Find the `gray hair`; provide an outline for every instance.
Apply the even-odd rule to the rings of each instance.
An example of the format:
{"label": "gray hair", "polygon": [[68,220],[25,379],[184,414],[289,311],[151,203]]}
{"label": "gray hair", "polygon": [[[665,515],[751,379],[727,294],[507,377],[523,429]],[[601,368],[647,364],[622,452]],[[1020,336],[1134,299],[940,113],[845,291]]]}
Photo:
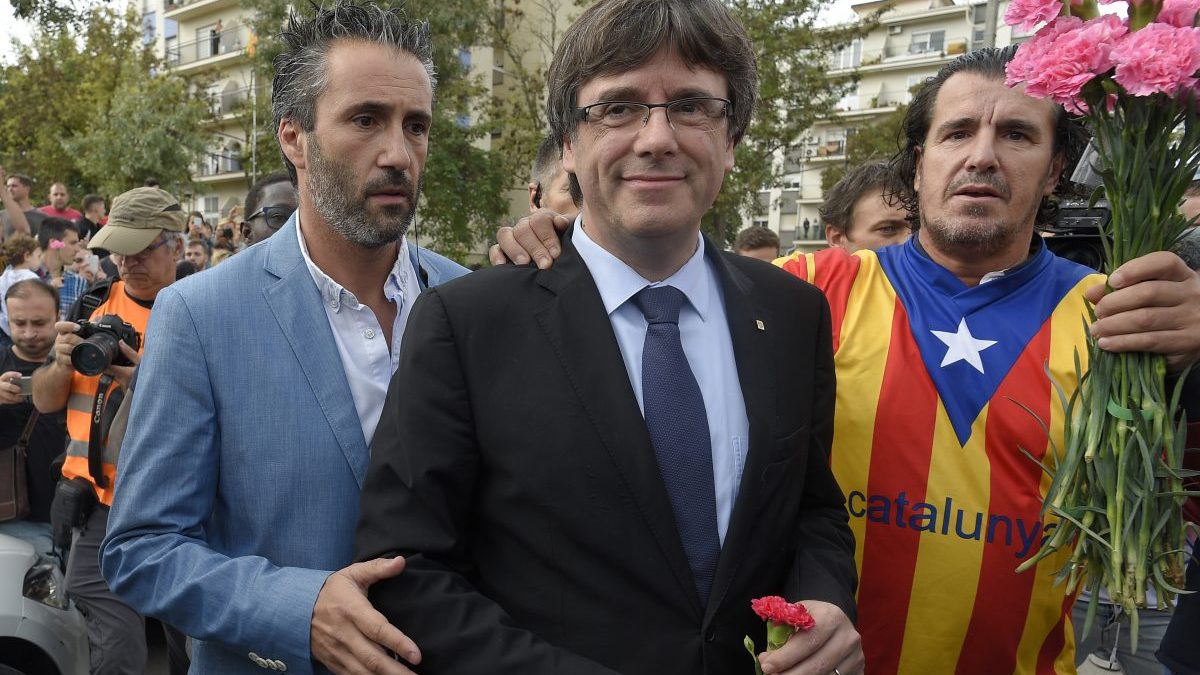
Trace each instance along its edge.
{"label": "gray hair", "polygon": [[[290,13],[286,29],[280,34],[286,49],[274,58],[275,75],[273,80],[272,99],[273,124],[276,130],[283,119],[293,119],[303,131],[310,132],[314,129],[316,104],[328,84],[328,54],[332,46],[341,39],[386,45],[410,53],[424,66],[432,86],[436,87],[436,72],[433,62],[428,22],[409,21],[402,6],[383,8],[372,2],[357,4],[350,0],[338,0],[332,8],[319,7],[314,17],[306,19],[294,12]],[[283,160],[294,185],[298,182],[295,166],[284,155]]]}

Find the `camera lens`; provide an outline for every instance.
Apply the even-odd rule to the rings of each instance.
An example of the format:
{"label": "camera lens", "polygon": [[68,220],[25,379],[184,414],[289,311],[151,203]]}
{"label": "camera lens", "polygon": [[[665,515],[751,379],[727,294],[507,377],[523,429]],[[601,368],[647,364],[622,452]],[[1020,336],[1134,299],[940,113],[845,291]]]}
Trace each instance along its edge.
{"label": "camera lens", "polygon": [[118,352],[118,338],[108,332],[100,332],[88,338],[74,347],[71,353],[71,363],[79,373],[88,376],[98,375],[107,369],[111,364]]}

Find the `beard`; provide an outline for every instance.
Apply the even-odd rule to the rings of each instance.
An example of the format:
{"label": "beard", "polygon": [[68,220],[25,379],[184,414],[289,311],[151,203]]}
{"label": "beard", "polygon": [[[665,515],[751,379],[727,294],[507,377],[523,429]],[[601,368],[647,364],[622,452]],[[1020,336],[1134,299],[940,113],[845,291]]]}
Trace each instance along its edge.
{"label": "beard", "polygon": [[[327,158],[322,153],[314,133],[310,135],[309,175],[310,195],[316,210],[329,224],[331,228],[349,242],[368,249],[375,249],[398,241],[406,234],[412,221],[420,191],[420,184],[414,185],[406,172],[389,168],[384,170],[384,174],[369,180],[360,187],[355,185],[355,176],[350,167],[333,158]],[[369,197],[377,192],[403,189],[408,196],[409,205],[398,204],[384,205],[372,210],[368,204]]]}
{"label": "beard", "polygon": [[[989,257],[998,254],[1012,245],[1018,237],[1022,236],[1024,223],[1034,221],[1040,203],[1035,201],[1030,213],[1018,214],[1019,218],[1015,223],[1006,219],[985,206],[969,206],[959,214],[945,214],[939,217],[928,217],[929,208],[919,208],[920,228],[927,231],[927,235],[937,250],[956,256]],[[945,203],[964,185],[988,185],[997,191],[1003,198],[1008,199],[1011,195],[1010,187],[999,177],[990,173],[973,173],[951,182],[941,197]]]}

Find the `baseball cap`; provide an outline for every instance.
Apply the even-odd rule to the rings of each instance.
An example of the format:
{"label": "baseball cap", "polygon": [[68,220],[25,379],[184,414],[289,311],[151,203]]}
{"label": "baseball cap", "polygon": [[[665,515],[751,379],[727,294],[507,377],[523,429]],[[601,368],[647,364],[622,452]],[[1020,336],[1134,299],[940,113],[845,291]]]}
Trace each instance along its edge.
{"label": "baseball cap", "polygon": [[104,249],[120,255],[136,255],[150,245],[162,230],[181,232],[186,230],[186,215],[177,201],[170,193],[155,187],[140,187],[123,193],[114,199],[110,208],[107,223],[93,237],[88,244],[90,249]]}

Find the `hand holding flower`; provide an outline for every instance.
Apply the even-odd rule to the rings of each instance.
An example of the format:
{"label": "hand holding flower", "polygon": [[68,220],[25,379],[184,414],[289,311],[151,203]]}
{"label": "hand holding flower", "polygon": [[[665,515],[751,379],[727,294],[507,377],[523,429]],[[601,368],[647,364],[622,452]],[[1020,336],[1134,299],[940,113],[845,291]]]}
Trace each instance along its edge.
{"label": "hand holding flower", "polygon": [[[756,614],[768,621],[768,650],[756,658],[756,671],[766,674],[782,673],[797,668],[794,672],[815,675],[832,673],[836,667],[842,675],[856,675],[863,672],[864,660],[860,637],[847,615],[837,606],[826,602],[810,600],[803,603],[787,603],[781,598],[761,598],[753,603]],[[753,653],[753,643],[747,637],[747,648]],[[770,612],[765,614],[760,609]]]}

